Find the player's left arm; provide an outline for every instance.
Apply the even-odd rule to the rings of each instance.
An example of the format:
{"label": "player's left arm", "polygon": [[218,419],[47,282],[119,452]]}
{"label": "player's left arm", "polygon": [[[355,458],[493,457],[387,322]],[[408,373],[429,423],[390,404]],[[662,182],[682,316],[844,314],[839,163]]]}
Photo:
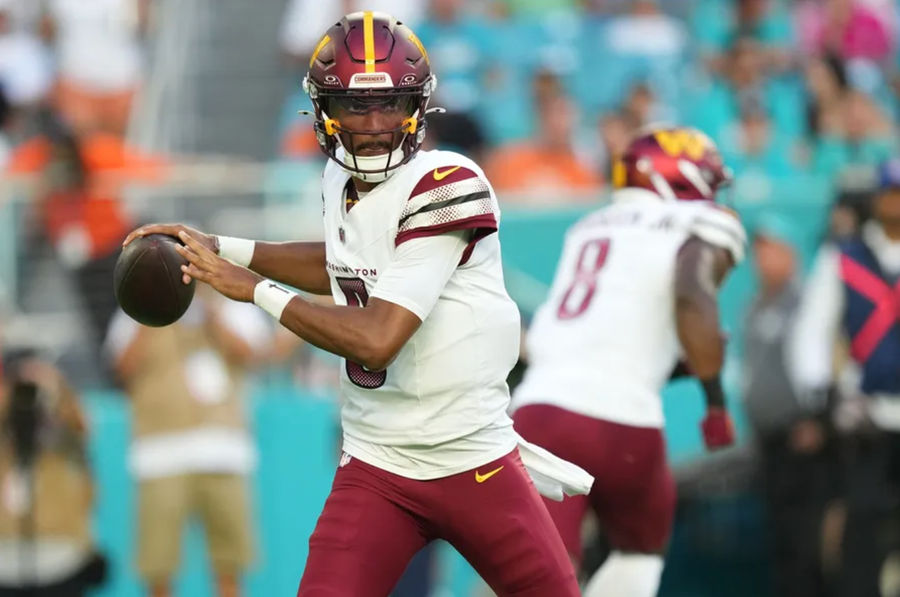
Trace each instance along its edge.
{"label": "player's left arm", "polygon": [[677,258],[675,284],[675,310],[678,335],[691,371],[702,381],[718,376],[724,360],[724,343],[719,325],[719,313],[717,297],[718,288],[733,265],[733,261],[727,251],[696,237],[692,237],[682,246]]}
{"label": "player's left arm", "polygon": [[717,295],[719,286],[734,263],[729,252],[697,237],[692,237],[682,246],[677,259],[675,289],[675,309],[677,332],[690,370],[699,379],[705,393],[707,414],[702,425],[704,440],[708,448],[724,447],[734,442],[733,428],[725,407],[725,400],[720,378],[720,373],[723,365],[725,343],[719,324],[719,313]]}
{"label": "player's left arm", "polygon": [[713,206],[698,211],[690,227],[691,236],[680,249],[676,264],[675,287],[675,308],[677,332],[690,371],[700,380],[706,399],[707,414],[702,424],[703,435],[707,447],[714,448],[730,445],[734,440],[733,426],[725,408],[725,399],[720,377],[724,361],[725,341],[719,322],[718,291],[727,274],[744,256],[746,241],[745,232],[736,214],[726,209]]}

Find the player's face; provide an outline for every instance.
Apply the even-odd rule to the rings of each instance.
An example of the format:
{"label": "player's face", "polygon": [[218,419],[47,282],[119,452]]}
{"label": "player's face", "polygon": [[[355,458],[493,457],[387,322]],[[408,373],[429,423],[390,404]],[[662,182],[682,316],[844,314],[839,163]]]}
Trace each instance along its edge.
{"label": "player's face", "polygon": [[754,249],[756,269],[764,286],[775,288],[781,287],[792,279],[795,271],[795,258],[793,249],[790,245],[782,241],[761,236],[756,238],[754,242]]}
{"label": "player's face", "polygon": [[414,96],[410,94],[392,94],[394,95],[350,96],[329,99],[328,106],[329,115],[340,123],[340,136],[342,145],[356,156],[373,156],[386,154],[398,147],[403,139],[402,128],[405,120],[413,114]]}
{"label": "player's face", "polygon": [[891,189],[883,192],[876,196],[873,206],[874,213],[876,217],[882,224],[894,226],[900,225],[900,189]]}

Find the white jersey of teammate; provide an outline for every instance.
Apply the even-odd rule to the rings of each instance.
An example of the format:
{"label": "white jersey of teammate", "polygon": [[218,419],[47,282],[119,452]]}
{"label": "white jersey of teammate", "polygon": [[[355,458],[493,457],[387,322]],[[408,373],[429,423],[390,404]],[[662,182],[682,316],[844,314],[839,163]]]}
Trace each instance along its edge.
{"label": "white jersey of teammate", "polygon": [[681,355],[675,320],[675,273],[677,252],[691,235],[728,250],[736,263],[743,259],[746,239],[742,225],[733,213],[708,201],[666,201],[648,190],[628,188],[614,192],[612,203],[579,220],[567,233],[563,250],[549,297],[537,312],[527,338],[529,367],[513,398],[515,407],[536,403],[551,404],[582,415],[633,426],[662,428],[664,421],[660,392]]}
{"label": "white jersey of teammate", "polygon": [[[341,383],[344,451],[385,470],[413,478],[435,478],[461,472],[514,450],[517,441],[508,416],[509,392],[505,379],[517,359],[520,336],[520,319],[517,307],[505,290],[497,230],[499,211],[496,198],[480,167],[463,155],[445,151],[422,151],[367,194],[348,211],[345,198],[351,176],[337,164],[329,162],[323,176],[323,191],[326,258],[334,299],[338,304],[362,306],[371,296],[398,304],[416,314],[423,322],[385,371],[375,373],[351,362],[343,363]],[[465,249],[433,306],[420,306],[391,269],[403,243],[446,234],[466,235],[456,243]],[[411,283],[427,284],[427,279]]]}

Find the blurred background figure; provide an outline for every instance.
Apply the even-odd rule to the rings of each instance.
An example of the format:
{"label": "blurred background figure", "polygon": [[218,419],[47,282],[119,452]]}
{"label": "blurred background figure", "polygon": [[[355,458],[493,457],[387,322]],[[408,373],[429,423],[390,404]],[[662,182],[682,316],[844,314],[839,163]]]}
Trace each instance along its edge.
{"label": "blurred background figure", "polygon": [[78,0],[47,0],[42,25],[46,36],[55,48],[59,74],[54,95],[54,101],[64,121],[78,133],[104,132],[122,136],[125,132],[135,96],[143,80],[143,60],[140,40],[145,33],[149,20],[149,10],[152,0],[107,0],[85,3]]}
{"label": "blurred background figure", "polygon": [[87,458],[87,427],[78,397],[60,372],[47,360],[30,351],[6,352],[0,384],[0,596],[79,597],[102,582],[106,574],[106,559],[96,551],[90,521],[94,489]]}
{"label": "blurred background figure", "polygon": [[900,161],[886,162],[880,170],[880,182],[871,207],[872,219],[862,226],[861,235],[821,248],[803,296],[790,351],[795,383],[811,408],[822,411],[827,408],[829,394],[837,387],[839,395],[835,409],[835,424],[846,435],[846,525],[843,538],[843,563],[839,585],[839,595],[880,596],[879,581],[887,553],[899,546],[896,522],[900,492],[900,307],[896,297],[900,296]]}
{"label": "blurred background figure", "polygon": [[488,157],[485,171],[497,191],[510,193],[531,191],[532,201],[548,204],[559,200],[558,195],[559,191],[573,191],[577,193],[570,200],[587,197],[583,191],[595,191],[603,181],[600,174],[590,169],[574,147],[574,135],[579,119],[576,108],[570,99],[564,95],[555,76],[545,71],[537,74],[533,82],[533,91],[538,112],[538,133],[534,139],[501,147]]}
{"label": "blurred background figure", "polygon": [[28,26],[29,22],[27,8],[22,0],[1,0],[0,5],[0,84],[10,104],[16,111],[18,116],[32,111],[45,103],[52,89],[55,72],[52,54],[39,37],[38,32]]}
{"label": "blurred background figure", "polygon": [[[133,217],[124,203],[122,195],[125,184],[133,180],[155,181],[162,176],[164,162],[160,158],[144,155],[126,146],[122,138],[100,131],[81,134],[68,127],[48,111],[41,111],[39,122],[40,132],[21,143],[14,151],[6,168],[10,175],[31,177],[33,198],[29,206],[29,227],[23,231],[25,250],[34,255],[50,250],[58,262],[71,277],[89,321],[91,334],[88,346],[98,346],[104,337],[116,305],[109,285],[122,238],[134,225]],[[24,277],[19,283],[27,289],[33,281]]]}
{"label": "blurred background figure", "polygon": [[164,328],[145,328],[118,311],[111,325],[106,347],[115,369],[126,390],[133,409],[133,439],[128,463],[138,485],[138,569],[153,596],[171,595],[173,578],[179,567],[183,532],[190,519],[199,519],[205,531],[209,555],[220,597],[240,596],[242,576],[252,562],[254,538],[248,477],[256,464],[256,449],[248,431],[244,408],[246,375],[269,348],[270,328],[262,312],[250,305],[228,301],[200,286],[189,309],[179,322]]}
{"label": "blurred background figure", "polygon": [[823,548],[822,541],[826,509],[836,497],[837,465],[827,420],[822,412],[811,410],[795,396],[788,371],[786,341],[800,299],[799,264],[794,242],[797,235],[787,220],[771,213],[757,222],[753,239],[753,262],[760,286],[745,318],[743,356],[743,402],[755,439],[771,538],[771,560],[773,567],[772,597],[803,596],[816,597],[828,594],[822,559]]}

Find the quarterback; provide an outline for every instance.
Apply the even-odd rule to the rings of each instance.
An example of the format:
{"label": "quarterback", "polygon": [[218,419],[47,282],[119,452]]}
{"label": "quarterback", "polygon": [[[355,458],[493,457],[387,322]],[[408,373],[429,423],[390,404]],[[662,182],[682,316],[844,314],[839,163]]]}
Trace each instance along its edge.
{"label": "quarterback", "polygon": [[[382,597],[388,595],[414,553],[434,539],[444,538],[464,556],[500,596],[566,597],[579,594],[573,568],[557,531],[522,461],[534,451],[520,440],[507,413],[509,394],[505,380],[518,355],[520,314],[505,290],[498,237],[499,208],[490,184],[477,164],[455,152],[419,150],[425,134],[427,106],[436,84],[425,48],[409,28],[384,13],[351,13],[327,30],[315,49],[303,86],[313,103],[317,140],[328,159],[322,178],[325,242],[269,243],[209,235],[176,224],[141,227],[128,238],[158,232],[180,236],[184,243],[184,278],[204,281],[231,299],[254,302],[303,339],[345,358],[341,381],[343,454],[331,491],[309,543],[309,553],[298,596]],[[280,284],[335,298],[334,306],[311,303]],[[539,459],[552,476],[554,460],[545,453]],[[587,476],[579,469],[567,477],[576,485]]]}
{"label": "quarterback", "polygon": [[590,494],[547,504],[574,562],[581,559],[580,528],[588,508],[596,513],[611,543],[612,553],[584,590],[587,597],[650,597],[656,595],[674,512],[675,488],[666,460],[660,392],[683,353],[688,370],[700,380],[707,396],[707,414],[701,427],[708,448],[730,445],[734,438],[719,379],[724,343],[718,327],[717,289],[728,270],[744,256],[745,232],[734,214],[714,203],[716,190],[729,177],[715,146],[703,133],[692,129],[661,128],[644,132],[632,141],[615,169],[612,203],[582,218],[567,233],[556,275],[546,302],[539,308],[528,334],[529,367],[513,398],[515,427],[523,437],[580,466],[596,478]]}

